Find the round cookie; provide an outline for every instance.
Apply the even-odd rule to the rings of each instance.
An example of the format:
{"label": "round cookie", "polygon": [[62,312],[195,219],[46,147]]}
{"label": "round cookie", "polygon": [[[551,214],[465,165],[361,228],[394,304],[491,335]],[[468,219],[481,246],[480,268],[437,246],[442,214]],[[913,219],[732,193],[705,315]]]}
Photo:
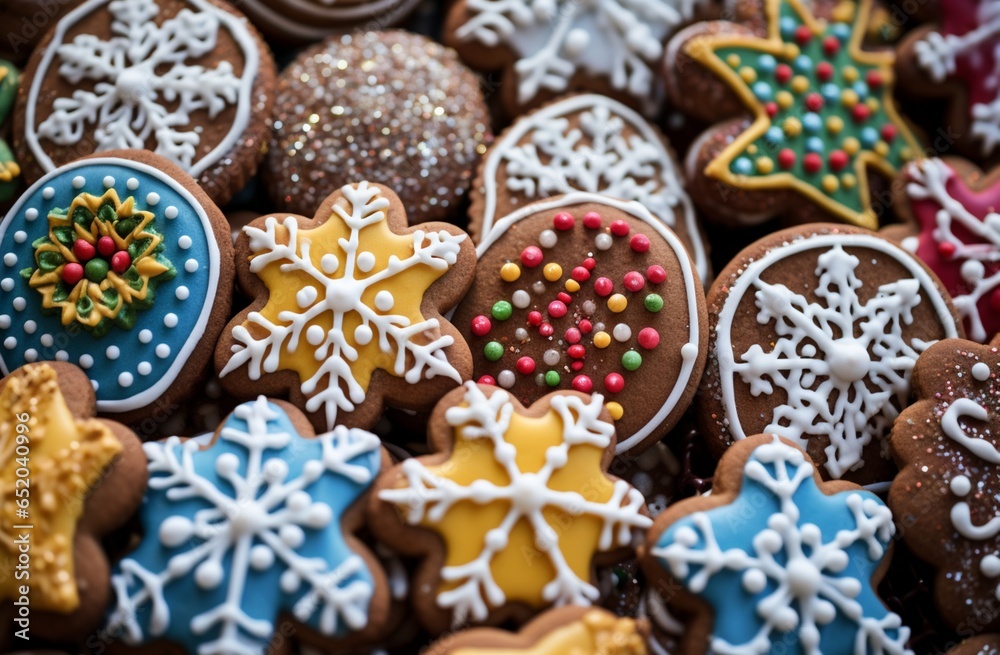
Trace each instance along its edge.
{"label": "round cookie", "polygon": [[477,239],[489,233],[496,221],[530,202],[576,191],[584,191],[640,203],[675,232],[690,252],[701,280],[707,283],[711,277],[707,246],[668,141],[659,129],[627,106],[609,97],[595,94],[585,94],[563,98],[522,116],[499,136],[484,157],[471,193],[470,231]]}
{"label": "round cookie", "polygon": [[13,152],[3,137],[8,131],[9,118],[13,107],[20,79],[20,72],[9,62],[0,59],[0,209],[1,211],[16,194],[21,184],[21,170]]}
{"label": "round cookie", "polygon": [[316,436],[306,418],[291,405],[262,397],[238,406],[214,433],[191,439],[172,438],[144,445],[151,480],[139,517],[143,538],[115,567],[111,580],[117,595],[102,632],[130,646],[147,646],[165,654],[294,652],[290,640],[327,651],[379,639],[388,616],[389,594],[386,578],[375,555],[353,534],[363,527],[365,497],[382,467],[390,461],[375,434],[342,427]]}
{"label": "round cookie", "polygon": [[604,393],[619,436],[618,452],[643,449],[661,438],[679,419],[693,398],[705,361],[707,325],[702,285],[688,254],[678,238],[643,206],[585,193],[574,193],[531,204],[498,221],[480,244],[476,280],[452,317],[472,349],[474,377],[481,383],[496,384],[507,389],[523,404],[530,404],[555,388]]}
{"label": "round cookie", "polygon": [[280,42],[298,44],[318,41],[356,26],[361,28],[358,33],[368,30],[383,29],[402,22],[420,4],[418,0],[243,0],[238,5],[262,32]]}
{"label": "round cookie", "polygon": [[706,111],[716,123],[691,146],[686,163],[691,196],[708,218],[731,225],[753,225],[778,216],[791,223],[834,220],[877,230],[879,217],[871,200],[879,191],[868,178],[873,173],[891,177],[903,163],[919,155],[921,147],[896,110],[893,98],[893,53],[865,51],[862,43],[873,0],[818,4],[814,11],[801,0],[756,0],[756,11],[744,10],[740,15],[766,16],[766,31],[756,31],[736,22],[702,23],[676,35],[668,45],[665,66],[671,92],[677,105],[699,117]]}
{"label": "round cookie", "polygon": [[458,61],[454,53],[425,37],[401,31],[346,33],[306,50],[280,75],[274,128],[264,174],[270,196],[280,210],[310,215],[322,200],[342,186],[366,180],[387,185],[400,196],[412,223],[450,218],[460,210],[480,157],[492,140],[489,115],[477,77]]}
{"label": "round cookie", "polygon": [[960,644],[948,651],[947,655],[996,655],[1000,654],[1000,635],[994,634],[975,637],[965,640]]}
{"label": "round cookie", "polygon": [[85,638],[99,624],[111,594],[109,562],[100,540],[122,526],[139,506],[147,479],[140,444],[134,433],[120,423],[94,418],[95,397],[86,377],[77,367],[59,361],[23,366],[0,381],[0,601],[0,621],[4,628],[0,642],[5,652],[29,639],[68,641]]}
{"label": "round cookie", "polygon": [[295,405],[307,413],[319,432],[340,424],[369,429],[379,421],[385,403],[402,409],[427,410],[444,394],[471,377],[472,363],[465,340],[441,314],[454,307],[473,281],[476,255],[470,238],[458,228],[445,223],[428,223],[408,228],[402,201],[386,187],[363,182],[345,186],[320,203],[313,218],[283,214],[260,217],[243,229],[236,246],[238,282],[253,303],[230,321],[216,347],[215,362],[222,386],[237,397],[253,397],[254,393],[287,394]]}
{"label": "round cookie", "polygon": [[218,205],[225,204],[254,174],[265,149],[270,128],[276,70],[270,51],[247,20],[227,3],[210,0],[87,0],[54,24],[28,63],[15,117],[14,143],[28,184],[64,164],[92,153],[128,148],[154,151],[188,172]]}
{"label": "round cookie", "polygon": [[893,187],[896,212],[904,219],[904,224],[887,226],[880,233],[916,255],[936,274],[952,297],[969,338],[982,343],[989,342],[1000,330],[1000,194],[1000,167],[986,174],[967,161],[956,158],[933,158],[911,163],[901,171]]}
{"label": "round cookie", "polygon": [[894,419],[909,400],[911,371],[920,353],[933,341],[963,334],[954,309],[936,277],[919,260],[873,233],[857,228],[820,224],[782,230],[747,247],[721,272],[707,295],[711,320],[708,362],[698,398],[697,413],[704,436],[717,458],[730,445],[752,434],[775,433],[804,447],[825,479],[840,478],[864,485],[889,481],[895,473],[886,443]]}
{"label": "round cookie", "polygon": [[712,10],[707,0],[605,0],[601,2],[580,2],[576,0],[552,0],[540,4],[531,0],[509,0],[505,2],[485,2],[481,0],[461,0],[452,5],[444,27],[443,39],[475,68],[488,71],[502,70],[501,99],[506,110],[513,117],[566,92],[587,91],[609,95],[652,116],[659,110],[663,95],[655,70],[663,51],[663,42],[680,26]]}
{"label": "round cookie", "polygon": [[26,363],[47,360],[67,361],[83,367],[96,393],[98,411],[127,422],[143,420],[152,411],[171,413],[197,386],[210,361],[213,347],[229,315],[233,278],[232,246],[225,218],[191,178],[167,160],[148,152],[113,151],[75,161],[43,177],[23,194],[0,224],[0,372],[6,373]]}
{"label": "round cookie", "polygon": [[966,630],[970,624],[985,632],[1000,629],[1000,518],[998,475],[1000,471],[1000,443],[996,436],[1000,418],[1000,352],[997,348],[954,338],[934,344],[921,355],[913,372],[914,403],[902,412],[892,431],[891,446],[900,470],[890,489],[889,502],[900,523],[902,536],[909,550],[936,570],[933,584],[934,600],[940,614],[953,629]]}
{"label": "round cookie", "polygon": [[692,498],[673,505],[655,521],[641,554],[648,575],[674,591],[667,600],[672,612],[683,619],[684,631],[677,654],[704,655],[711,653],[774,653],[778,643],[790,652],[844,655],[874,652],[914,655],[906,646],[911,632],[877,595],[878,585],[889,566],[894,526],[892,513],[876,495],[844,481],[824,482],[807,453],[773,434],[749,437],[727,451],[719,465],[711,495]]}
{"label": "round cookie", "polygon": [[615,430],[600,394],[587,395],[568,390],[552,393],[527,408],[501,388],[470,383],[447,394],[435,408],[428,425],[432,455],[408,459],[380,476],[369,506],[369,523],[376,537],[403,554],[424,559],[413,586],[414,612],[432,635],[471,624],[499,624],[508,619],[521,621],[553,605],[592,605],[601,595],[592,582],[595,559],[619,561],[628,554],[636,531],[651,526],[641,493],[607,472],[614,454]]}

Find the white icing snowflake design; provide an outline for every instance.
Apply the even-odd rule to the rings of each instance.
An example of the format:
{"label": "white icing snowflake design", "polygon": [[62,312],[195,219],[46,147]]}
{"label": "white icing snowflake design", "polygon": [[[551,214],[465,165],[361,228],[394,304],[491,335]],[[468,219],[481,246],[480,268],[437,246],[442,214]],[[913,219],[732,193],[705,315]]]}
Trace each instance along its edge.
{"label": "white icing snowflake design", "polygon": [[595,394],[589,403],[576,396],[554,396],[550,406],[561,418],[563,427],[562,442],[546,449],[545,462],[537,472],[522,472],[516,463],[517,449],[505,439],[514,407],[505,391],[496,390],[488,398],[474,383],[467,383],[465,401],[468,406],[453,406],[444,414],[450,427],[462,426],[461,439],[486,441],[491,445],[495,460],[503,467],[510,483],[502,487],[483,479],[466,486],[432,473],[417,458],[404,461],[402,467],[408,486],[380,491],[380,499],[407,508],[406,521],[413,525],[428,521],[438,523],[457,503],[472,502],[481,505],[505,503],[511,506],[500,524],[486,533],[479,555],[462,565],[442,567],[441,580],[459,583],[457,587],[438,594],[437,601],[442,608],[451,608],[456,627],[468,620],[485,621],[491,608],[505,604],[505,593],[492,575],[491,559],[506,548],[510,532],[519,521],[528,521],[535,535],[535,543],[551,564],[556,576],[541,590],[544,602],[556,605],[591,605],[600,594],[588,580],[579,578],[563,556],[559,533],[548,521],[544,512],[555,510],[574,516],[592,516],[603,521],[597,549],[603,551],[631,544],[634,528],[649,528],[651,520],[639,512],[645,503],[643,495],[622,480],[615,480],[612,495],[606,502],[593,502],[577,491],[551,489],[548,485],[553,475],[571,462],[573,446],[586,445],[607,448],[614,433],[613,425],[600,420],[604,398]]}
{"label": "white icing snowflake design", "polygon": [[[70,26],[106,4],[111,16],[111,35],[106,41],[85,33],[52,49],[44,58],[30,91],[26,136],[34,154],[49,171],[56,166],[38,143],[41,136],[63,147],[78,144],[91,129],[95,152],[116,149],[146,149],[151,138],[155,144],[153,151],[173,161],[196,177],[231,149],[245,129],[250,110],[248,99],[256,76],[259,54],[245,26],[235,17],[203,0],[184,0],[197,11],[185,8],[159,25],[154,21],[161,10],[155,0],[90,0],[59,23],[54,43],[59,43]],[[53,103],[53,112],[34,130],[34,108],[42,80],[56,55],[60,77],[76,86],[87,80],[94,81],[93,90],[77,88],[70,97],[57,98]],[[230,105],[238,105],[233,126],[222,142],[204,157],[196,158],[202,130],[191,125],[193,113],[204,111],[212,119]],[[191,63],[216,49],[220,29],[228,29],[242,51],[243,75],[236,76],[231,61],[221,61],[213,68]]]}
{"label": "white icing snowflake design", "polygon": [[[684,587],[708,601],[716,610],[717,618],[710,651],[718,655],[763,655],[771,652],[776,642],[789,646],[789,651],[810,655],[833,653],[861,655],[913,655],[905,646],[910,634],[897,615],[885,609],[871,587],[870,578],[884,555],[895,530],[890,510],[875,496],[867,492],[844,492],[828,497],[815,485],[812,466],[801,451],[775,439],[754,449],[744,469],[742,489],[734,504],[687,515],[667,529],[651,551]],[[831,626],[837,618],[848,624]]]}
{"label": "white icing snowflake design", "polygon": [[[981,84],[985,91],[994,93],[991,102],[973,103],[970,108],[970,133],[982,143],[982,155],[989,155],[1000,143],[1000,3],[995,0],[979,0],[977,12],[977,27],[961,35],[932,32],[915,44],[914,48],[918,63],[934,81],[940,83],[956,73],[958,59],[964,57],[983,57],[990,48],[994,64],[993,70],[987,73],[983,79],[967,82]],[[951,11],[961,11],[966,3],[955,3],[960,6]]]}
{"label": "white icing snowflake design", "polygon": [[[771,251],[779,258],[810,248],[821,249],[816,268],[818,302],[813,302],[783,284],[772,284],[760,279],[760,272],[770,264],[766,255],[746,268],[720,315],[718,351],[731,432],[735,438],[743,438],[732,390],[732,375],[739,375],[755,396],[774,394],[776,386],[784,392],[787,400],[773,410],[772,421],[762,431],[782,436],[804,447],[812,437],[827,440],[825,469],[834,479],[863,466],[862,450],[874,438],[884,438],[910,392],[910,374],[917,357],[930,343],[904,337],[904,329],[914,321],[912,310],[920,304],[922,289],[935,296],[934,303],[947,336],[956,336],[955,324],[929,277],[915,263],[901,260],[908,255],[875,237],[856,235],[835,235],[831,237],[814,237]],[[756,343],[732,362],[728,344],[734,307],[747,289],[754,288],[758,324],[773,324],[778,337],[769,351]],[[854,243],[895,256],[914,275],[880,286],[876,295],[863,304],[858,293],[865,283],[854,274],[861,261],[842,247]]]}
{"label": "white icing snowflake design", "polygon": [[[461,374],[447,361],[446,348],[454,344],[453,336],[440,334],[440,321],[435,318],[412,322],[409,316],[391,311],[405,302],[387,289],[410,269],[422,265],[443,272],[456,263],[465,234],[456,235],[444,230],[428,233],[418,229],[410,235],[412,252],[403,257],[392,254],[384,267],[374,270],[376,257],[363,247],[366,229],[385,221],[390,203],[377,189],[366,182],[340,189],[350,206],[350,213],[338,204],[330,221],[342,221],[351,230],[348,238],[338,240],[339,251],[325,250],[317,263],[311,255],[311,240],[300,237],[296,219],[288,216],[281,224],[288,236],[279,238],[277,217],[268,217],[265,229],[245,227],[253,254],[249,271],[256,273],[277,262],[282,273],[302,272],[311,279],[295,295],[296,308],[283,307],[274,323],[259,312],[250,312],[246,322],[265,329],[267,335],[257,340],[243,324],[233,328],[233,354],[220,376],[248,364],[251,380],[278,370],[282,352],[293,353],[305,343],[315,349],[316,370],[301,382],[302,392],[307,396],[306,409],[311,412],[324,410],[329,428],[336,423],[338,411],[351,411],[366,398],[366,388],[358,381],[352,367],[360,362],[359,346],[377,343],[382,352],[390,356],[392,372],[414,385],[422,379],[443,376],[462,384]],[[345,318],[350,312],[360,314],[361,322],[350,335],[343,329]],[[363,297],[372,287],[380,287],[369,306]],[[422,344],[413,338],[437,335]],[[411,289],[411,293],[422,293],[425,289]],[[325,319],[331,327],[321,327]]]}
{"label": "white icing snowflake design", "polygon": [[212,446],[205,451],[200,438],[182,442],[177,437],[144,445],[151,480],[141,516],[147,533],[139,548],[119,564],[112,580],[118,603],[109,618],[109,629],[120,629],[128,643],[139,644],[161,636],[185,645],[188,651],[200,655],[258,655],[266,650],[279,614],[284,611],[328,636],[366,627],[374,583],[363,559],[347,547],[339,524],[344,510],[365,490],[379,470],[380,440],[369,432],[341,427],[311,439],[301,439],[285,412],[262,397],[237,407]]}
{"label": "white icing snowflake design", "polygon": [[519,58],[514,67],[518,80],[518,102],[528,104],[542,89],[558,93],[566,91],[572,78],[580,69],[606,78],[614,89],[625,91],[653,107],[655,76],[651,68],[657,66],[663,51],[663,42],[676,27],[692,18],[695,8],[706,0],[465,0],[470,19],[456,29],[456,37],[463,41],[474,40],[488,47],[504,44]]}

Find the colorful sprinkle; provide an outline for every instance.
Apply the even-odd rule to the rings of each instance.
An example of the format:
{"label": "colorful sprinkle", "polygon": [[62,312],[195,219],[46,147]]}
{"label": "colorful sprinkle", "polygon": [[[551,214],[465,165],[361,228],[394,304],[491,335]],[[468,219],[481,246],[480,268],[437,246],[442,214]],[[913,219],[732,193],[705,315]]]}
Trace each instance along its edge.
{"label": "colorful sprinkle", "polygon": [[626,323],[619,323],[611,330],[616,341],[626,343],[631,337],[631,329]]}
{"label": "colorful sprinkle", "polygon": [[571,230],[575,224],[575,220],[573,216],[567,212],[559,212],[553,218],[553,225],[557,230],[564,231]]}
{"label": "colorful sprinkle", "polygon": [[641,347],[650,350],[656,347],[660,341],[660,334],[653,328],[647,327],[640,330],[637,339]]}
{"label": "colorful sprinkle", "polygon": [[534,326],[540,325],[542,321],[542,314],[538,311],[530,311],[527,317],[528,323]]}
{"label": "colorful sprinkle", "polygon": [[630,248],[635,252],[640,253],[644,253],[648,251],[651,245],[649,238],[643,234],[635,234],[630,240]]}
{"label": "colorful sprinkle", "polygon": [[529,375],[533,373],[536,366],[535,362],[531,357],[523,356],[518,359],[515,366],[518,372],[524,375]]}
{"label": "colorful sprinkle", "polygon": [[559,300],[553,300],[548,305],[547,311],[550,316],[557,319],[566,315],[568,311],[566,304]]}
{"label": "colorful sprinkle", "polygon": [[484,348],[484,355],[488,361],[493,362],[497,361],[502,358],[504,351],[504,347],[498,341],[491,341],[486,344]]}
{"label": "colorful sprinkle", "polygon": [[579,343],[582,337],[581,332],[578,328],[572,327],[565,331],[564,338],[568,343],[573,344]]}
{"label": "colorful sprinkle", "polygon": [[621,294],[614,294],[609,298],[607,303],[609,310],[615,313],[619,313],[625,310],[627,306],[627,300],[625,296]]}
{"label": "colorful sprinkle", "polygon": [[579,282],[584,282],[588,280],[591,276],[590,270],[583,266],[578,266],[573,268],[570,275],[573,280]]}
{"label": "colorful sprinkle", "polygon": [[609,278],[603,277],[599,277],[594,284],[595,293],[601,297],[606,297],[612,293],[614,286],[613,282]]}
{"label": "colorful sprinkle", "polygon": [[506,282],[512,282],[518,280],[521,274],[521,270],[519,266],[512,262],[508,262],[501,267],[500,274],[502,280]]}
{"label": "colorful sprinkle", "polygon": [[492,327],[492,324],[489,318],[484,315],[478,315],[471,320],[471,331],[476,336],[482,337],[489,333]]}
{"label": "colorful sprinkle", "polygon": [[607,391],[611,393],[619,393],[624,389],[625,381],[621,375],[617,373],[609,373],[604,380],[604,385]]}
{"label": "colorful sprinkle", "polygon": [[623,220],[616,220],[611,223],[610,230],[612,234],[619,237],[623,237],[628,235],[630,230],[628,223]]}
{"label": "colorful sprinkle", "polygon": [[578,282],[572,279],[568,279],[565,283],[565,288],[569,293],[574,293],[580,290],[581,286]]}
{"label": "colorful sprinkle", "polygon": [[483,385],[492,386],[496,386],[496,381],[494,377],[488,374],[484,374],[478,378],[477,383]]}
{"label": "colorful sprinkle", "polygon": [[665,269],[661,266],[657,265],[650,265],[646,271],[646,277],[649,282],[653,284],[659,284],[665,281],[667,276]]}
{"label": "colorful sprinkle", "polygon": [[624,413],[624,409],[620,403],[614,401],[606,403],[605,407],[608,411],[612,418],[612,419],[616,421],[621,419]]}
{"label": "colorful sprinkle", "polygon": [[566,351],[569,356],[574,359],[582,359],[585,357],[586,351],[585,347],[581,344],[574,344],[569,346]]}
{"label": "colorful sprinkle", "polygon": [[547,281],[554,282],[558,280],[562,277],[562,267],[556,263],[548,263],[543,269],[543,276]]}
{"label": "colorful sprinkle", "polygon": [[558,237],[554,231],[548,229],[541,232],[539,236],[539,243],[546,248],[552,248],[558,243]]}
{"label": "colorful sprinkle", "polygon": [[501,321],[504,321],[510,318],[513,312],[512,304],[504,300],[500,300],[495,303],[492,308],[491,313],[494,319]]}
{"label": "colorful sprinkle", "polygon": [[756,166],[758,173],[766,175],[772,172],[774,167],[773,162],[769,157],[759,157],[756,161]]}
{"label": "colorful sprinkle", "polygon": [[591,229],[597,229],[601,227],[602,219],[600,215],[596,212],[587,212],[583,218],[583,223],[586,228]]}
{"label": "colorful sprinkle", "polygon": [[663,308],[664,302],[661,296],[657,294],[648,294],[644,300],[644,305],[648,312],[658,312]]}
{"label": "colorful sprinkle", "polygon": [[577,391],[583,393],[591,393],[593,389],[593,384],[590,378],[585,375],[577,375],[572,381],[572,388]]}
{"label": "colorful sprinkle", "polygon": [[626,273],[623,279],[623,284],[628,291],[636,292],[642,289],[645,285],[645,280],[641,273],[635,271],[631,271]]}
{"label": "colorful sprinkle", "polygon": [[595,333],[593,339],[594,346],[600,349],[603,349],[609,346],[611,342],[611,338],[609,334],[603,331],[598,331],[600,332]]}
{"label": "colorful sprinkle", "polygon": [[635,371],[642,365],[642,358],[640,354],[634,350],[630,350],[623,354],[621,361],[623,367],[628,371]]}
{"label": "colorful sprinkle", "polygon": [[540,248],[533,246],[528,246],[521,252],[520,259],[523,265],[532,268],[541,264],[543,260],[543,254]]}
{"label": "colorful sprinkle", "polygon": [[557,387],[561,382],[561,378],[558,372],[550,370],[545,373],[544,380],[546,384],[550,387]]}

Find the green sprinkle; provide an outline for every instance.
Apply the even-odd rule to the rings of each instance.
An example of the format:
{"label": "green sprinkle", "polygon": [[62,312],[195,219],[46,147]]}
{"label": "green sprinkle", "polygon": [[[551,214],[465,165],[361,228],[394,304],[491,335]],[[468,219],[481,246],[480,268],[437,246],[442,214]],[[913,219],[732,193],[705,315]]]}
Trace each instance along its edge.
{"label": "green sprinkle", "polygon": [[489,341],[484,348],[484,354],[487,359],[492,362],[498,361],[504,355],[504,347],[499,342],[493,341]]}
{"label": "green sprinkle", "polygon": [[644,300],[644,305],[647,310],[651,312],[658,312],[662,309],[664,304],[661,296],[657,294],[648,294]]}
{"label": "green sprinkle", "polygon": [[107,261],[99,257],[95,257],[86,264],[84,270],[86,278],[92,282],[99,283],[105,279],[109,271],[109,265]]}
{"label": "green sprinkle", "polygon": [[551,370],[545,373],[545,380],[546,384],[550,387],[555,387],[560,384],[561,380],[559,373],[553,370]]}
{"label": "green sprinkle", "polygon": [[629,351],[622,355],[622,366],[629,371],[635,371],[642,365],[642,357],[637,351]]}
{"label": "green sprinkle", "polygon": [[492,308],[492,315],[496,320],[503,321],[508,319],[512,316],[513,310],[511,303],[502,300],[495,303]]}

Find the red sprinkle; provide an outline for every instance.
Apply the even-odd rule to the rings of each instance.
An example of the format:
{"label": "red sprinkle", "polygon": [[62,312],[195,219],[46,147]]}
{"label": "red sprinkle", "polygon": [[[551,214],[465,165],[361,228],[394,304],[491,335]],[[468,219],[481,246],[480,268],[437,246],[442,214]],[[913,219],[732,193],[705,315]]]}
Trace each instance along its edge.
{"label": "red sprinkle", "polygon": [[790,169],[795,163],[797,158],[795,152],[787,147],[778,152],[777,160],[780,167],[784,169]]}
{"label": "red sprinkle", "polygon": [[553,224],[556,229],[562,231],[566,231],[572,229],[575,224],[575,220],[573,216],[566,212],[560,212],[553,217]]}
{"label": "red sprinkle", "polygon": [[583,223],[586,228],[591,229],[596,229],[601,227],[602,221],[600,214],[596,212],[587,212],[583,218]]}
{"label": "red sprinkle", "polygon": [[803,166],[807,173],[816,173],[821,170],[823,163],[821,156],[816,153],[807,153],[803,159]]}
{"label": "red sprinkle", "polygon": [[490,332],[492,325],[490,319],[484,315],[478,315],[471,320],[471,330],[475,336],[484,336]]}
{"label": "red sprinkle", "polygon": [[817,64],[816,69],[817,78],[821,81],[828,81],[832,78],[834,71],[832,64],[828,62],[821,62]]}
{"label": "red sprinkle", "polygon": [[74,243],[72,249],[74,254],[79,261],[86,262],[93,258],[97,252],[94,245],[82,239],[77,239]]}
{"label": "red sprinkle", "polygon": [[581,344],[577,343],[572,345],[568,347],[566,352],[571,358],[576,359],[583,359],[586,353],[585,347]]}
{"label": "red sprinkle", "polygon": [[578,266],[573,268],[571,272],[571,278],[578,282],[583,282],[588,280],[591,276],[590,271],[586,268],[582,266]]}
{"label": "red sprinkle", "polygon": [[83,278],[84,272],[83,266],[78,263],[70,262],[64,265],[61,273],[61,277],[64,282],[69,285],[75,285]]}
{"label": "red sprinkle", "polygon": [[555,318],[560,318],[566,315],[568,310],[565,303],[559,300],[555,300],[550,302],[547,310],[549,315]]}
{"label": "red sprinkle", "polygon": [[606,389],[611,393],[618,393],[623,390],[625,383],[624,379],[619,373],[610,373],[605,377],[604,384]]}
{"label": "red sprinkle", "polygon": [[880,72],[876,70],[870,70],[866,76],[866,82],[868,86],[872,89],[876,89],[880,87],[884,81]]}
{"label": "red sprinkle", "polygon": [[635,234],[630,241],[630,246],[633,251],[640,253],[644,253],[648,251],[651,245],[649,238],[642,234]]}
{"label": "red sprinkle", "polygon": [[787,82],[791,79],[792,75],[792,69],[786,64],[781,64],[776,67],[775,72],[775,76],[778,82],[783,84]]}
{"label": "red sprinkle", "polygon": [[659,284],[665,281],[667,276],[665,269],[658,265],[650,265],[646,271],[646,277],[650,283]]}
{"label": "red sprinkle", "polygon": [[590,378],[585,375],[577,375],[572,381],[572,388],[577,391],[584,393],[590,393],[593,389],[593,384]]}
{"label": "red sprinkle", "polygon": [[861,123],[867,120],[870,116],[871,112],[867,105],[859,103],[854,106],[851,113],[854,121],[858,123]]}
{"label": "red sprinkle", "polygon": [[616,236],[622,237],[628,235],[630,229],[628,225],[625,221],[621,220],[616,220],[611,223],[610,228],[612,234]]}
{"label": "red sprinkle", "polygon": [[841,45],[839,40],[834,36],[828,36],[823,39],[822,47],[825,53],[829,56],[833,56],[839,52]]}
{"label": "red sprinkle", "polygon": [[846,167],[849,162],[849,156],[842,150],[835,150],[829,154],[829,163],[832,170],[837,171],[841,170]]}
{"label": "red sprinkle", "polygon": [[582,360],[575,360],[570,363],[570,368],[574,371],[579,371],[584,368],[585,364]]}
{"label": "red sprinkle", "polygon": [[574,327],[566,330],[564,334],[564,338],[568,343],[573,344],[579,343],[582,337],[580,329]]}
{"label": "red sprinkle", "polygon": [[123,250],[117,252],[112,256],[111,263],[111,267],[115,272],[119,274],[123,273],[131,266],[132,262],[131,258],[128,252]]}
{"label": "red sprinkle", "polygon": [[767,102],[764,106],[765,110],[769,117],[773,117],[777,114],[779,110],[779,106],[774,102]]}
{"label": "red sprinkle", "polygon": [[942,258],[949,259],[954,256],[956,250],[956,246],[952,242],[948,241],[944,241],[938,244],[937,249],[939,254]]}
{"label": "red sprinkle", "polygon": [[612,293],[614,286],[612,281],[608,278],[604,277],[599,277],[594,284],[595,292],[602,297],[606,297]]}
{"label": "red sprinkle", "polygon": [[795,40],[800,45],[804,45],[810,41],[813,35],[808,26],[804,25],[799,25],[795,31]]}
{"label": "red sprinkle", "polygon": [[525,356],[518,359],[515,366],[518,372],[524,375],[529,375],[534,372],[536,365],[534,360],[530,357]]}
{"label": "red sprinkle", "polygon": [[540,248],[536,246],[528,246],[521,252],[520,259],[523,265],[530,268],[540,265],[543,259],[543,254]]}
{"label": "red sprinkle", "polygon": [[891,124],[887,124],[882,127],[881,134],[882,138],[887,142],[893,141],[897,135],[897,129],[895,125]]}
{"label": "red sprinkle", "polygon": [[813,112],[818,112],[824,105],[824,101],[821,95],[817,93],[809,93],[805,99],[805,104],[808,109]]}
{"label": "red sprinkle", "polygon": [[626,289],[632,292],[636,292],[642,289],[645,285],[645,280],[641,274],[635,271],[627,272],[624,277],[623,283]]}
{"label": "red sprinkle", "polygon": [[97,251],[104,257],[109,257],[117,250],[114,240],[109,236],[101,236],[97,242]]}
{"label": "red sprinkle", "polygon": [[540,325],[542,321],[542,314],[538,311],[530,311],[527,317],[528,323],[534,326]]}
{"label": "red sprinkle", "polygon": [[567,305],[572,302],[572,296],[565,292],[559,292],[557,295],[557,299]]}
{"label": "red sprinkle", "polygon": [[543,323],[538,328],[540,335],[544,337],[551,337],[554,333],[554,328],[551,324],[547,323]]}
{"label": "red sprinkle", "polygon": [[588,271],[592,271],[596,266],[596,262],[594,258],[588,257],[583,262],[582,266],[588,270]]}
{"label": "red sprinkle", "polygon": [[640,346],[648,350],[655,348],[660,343],[660,336],[654,328],[648,327],[641,329],[638,335],[638,342]]}
{"label": "red sprinkle", "polygon": [[491,386],[496,386],[496,381],[494,377],[487,374],[488,375],[482,375],[477,381],[478,384],[486,385]]}
{"label": "red sprinkle", "polygon": [[584,334],[589,334],[593,329],[593,325],[591,321],[586,319],[584,319],[579,322],[579,330]]}

